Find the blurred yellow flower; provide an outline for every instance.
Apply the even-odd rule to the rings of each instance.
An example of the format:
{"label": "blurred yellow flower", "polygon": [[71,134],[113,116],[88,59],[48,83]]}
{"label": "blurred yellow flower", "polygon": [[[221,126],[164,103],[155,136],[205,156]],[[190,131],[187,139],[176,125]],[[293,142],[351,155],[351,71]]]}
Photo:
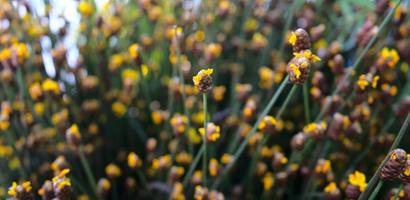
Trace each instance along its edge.
{"label": "blurred yellow flower", "polygon": [[122,173],[120,168],[116,165],[112,163],[110,163],[105,169],[105,174],[106,172],[107,176],[115,178],[121,176],[121,172]]}
{"label": "blurred yellow flower", "polygon": [[58,84],[59,83],[55,81],[50,79],[45,79],[47,80],[43,81],[42,85],[42,89],[47,92],[51,92],[55,94],[60,94],[60,89]]}
{"label": "blurred yellow flower", "polygon": [[359,188],[362,193],[365,189],[367,185],[366,180],[366,176],[362,173],[358,171],[355,171],[355,172],[351,174],[348,176],[348,180],[349,184],[359,187]]}
{"label": "blurred yellow flower", "polygon": [[123,103],[116,101],[118,102],[114,102],[111,107],[116,117],[120,117],[124,116],[125,112],[126,114],[127,108]]}
{"label": "blurred yellow flower", "polygon": [[129,80],[133,83],[137,82],[139,79],[139,75],[138,71],[132,69],[126,68],[128,69],[124,69],[121,74],[123,82],[124,81]]}
{"label": "blurred yellow flower", "polygon": [[94,10],[93,6],[89,3],[85,1],[81,1],[78,5],[78,11],[82,14],[87,16],[91,16],[93,14]]}

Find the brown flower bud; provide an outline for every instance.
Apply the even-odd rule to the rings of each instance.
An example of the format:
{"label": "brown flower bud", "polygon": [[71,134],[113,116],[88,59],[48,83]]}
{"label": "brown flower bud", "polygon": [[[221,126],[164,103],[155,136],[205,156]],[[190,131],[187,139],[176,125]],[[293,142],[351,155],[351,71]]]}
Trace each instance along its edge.
{"label": "brown flower bud", "polygon": [[199,71],[197,75],[193,76],[193,81],[195,85],[198,89],[199,91],[204,93],[212,89],[212,77],[213,69],[209,68],[210,69],[204,69]]}
{"label": "brown flower bud", "polygon": [[291,145],[292,149],[298,151],[302,150],[305,143],[308,137],[307,135],[302,132],[300,132],[293,136],[293,137],[291,141]]}
{"label": "brown flower bud", "polygon": [[357,199],[360,195],[361,193],[359,187],[354,185],[348,184],[345,190],[345,194],[348,200],[349,199],[353,199],[353,200]]}
{"label": "brown flower bud", "polygon": [[398,105],[395,109],[395,112],[396,116],[401,117],[405,117],[410,111],[410,96],[405,97],[403,100],[400,101]]}
{"label": "brown flower bud", "polygon": [[390,3],[390,0],[376,0],[376,10],[375,10],[377,15],[382,16],[386,11],[387,10],[388,10],[390,6],[389,7]]}
{"label": "brown flower bud", "polygon": [[289,75],[289,79],[292,83],[300,85],[304,83],[307,79],[310,71],[310,62],[307,58],[303,57],[295,57],[288,63],[287,67],[287,71]]}
{"label": "brown flower bud", "polygon": [[101,178],[98,182],[98,184],[97,189],[100,194],[107,195],[111,188],[111,184],[109,180],[105,178]]}
{"label": "brown flower bud", "polygon": [[380,174],[380,179],[384,181],[394,180],[398,178],[403,169],[406,165],[407,159],[407,154],[404,150],[400,149],[396,149],[391,152],[387,161],[383,167],[382,168]]}
{"label": "brown flower bud", "polygon": [[272,163],[272,167],[274,170],[278,170],[285,166],[288,162],[288,160],[284,154],[280,152],[278,152],[274,154],[273,157]]}
{"label": "brown flower bud", "polygon": [[46,180],[39,191],[39,195],[41,196],[43,200],[53,200],[51,199],[55,198],[53,186],[53,183],[51,181],[47,180]]}
{"label": "brown flower bud", "polygon": [[289,42],[292,44],[293,50],[293,52],[299,52],[303,50],[306,50],[311,48],[311,45],[310,38],[307,32],[303,29],[300,28],[295,31],[290,34],[292,34],[290,40],[289,38]]}
{"label": "brown flower bud", "polygon": [[[410,184],[410,157],[407,158],[406,164],[399,176],[399,179],[405,183],[408,184]],[[408,157],[409,156],[410,155],[409,153]]]}
{"label": "brown flower bud", "polygon": [[276,179],[280,185],[283,185],[281,186],[285,185],[288,179],[288,173],[285,171],[280,171],[282,172],[278,172],[276,175]]}
{"label": "brown flower bud", "polygon": [[76,148],[80,145],[81,141],[81,135],[79,131],[78,126],[75,124],[73,124],[70,128],[66,130],[66,135],[65,133],[67,143],[70,147],[71,148]]}

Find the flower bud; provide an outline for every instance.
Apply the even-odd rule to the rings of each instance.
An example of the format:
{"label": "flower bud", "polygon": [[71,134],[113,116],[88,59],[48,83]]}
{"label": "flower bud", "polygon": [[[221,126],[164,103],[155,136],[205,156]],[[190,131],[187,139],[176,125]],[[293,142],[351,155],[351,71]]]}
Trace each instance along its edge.
{"label": "flower bud", "polygon": [[400,149],[394,149],[390,154],[388,159],[384,166],[382,168],[380,174],[380,179],[384,181],[393,180],[397,179],[405,166],[406,166],[407,158],[407,154],[404,150]]}

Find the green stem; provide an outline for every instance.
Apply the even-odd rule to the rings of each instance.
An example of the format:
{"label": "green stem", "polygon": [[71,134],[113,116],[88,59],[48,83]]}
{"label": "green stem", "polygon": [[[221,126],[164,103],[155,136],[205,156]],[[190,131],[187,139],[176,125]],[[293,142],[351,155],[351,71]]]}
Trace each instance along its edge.
{"label": "green stem", "polygon": [[[383,164],[380,164],[377,170],[369,181],[365,191],[359,196],[359,200],[363,200],[368,199],[369,196],[373,190],[376,184],[379,180],[379,177],[381,169],[387,161],[389,157],[390,156],[386,156],[382,163]],[[397,147],[404,136],[406,132],[408,126],[410,122],[410,114],[408,114],[395,140],[390,148],[389,152]]]}
{"label": "green stem", "polygon": [[182,93],[182,103],[184,115],[187,117],[187,127],[185,130],[185,135],[187,140],[189,144],[189,151],[192,155],[193,151],[193,143],[189,140],[188,133],[190,126],[190,114],[188,109],[187,108],[185,103],[186,101],[185,81],[183,76],[183,72],[181,66],[181,58],[179,42],[177,35],[177,31],[176,29],[177,27],[174,28],[175,33],[176,51],[177,60],[176,58],[176,64],[175,68],[176,68],[178,73],[182,88],[181,95]]}
{"label": "green stem", "polygon": [[398,200],[399,195],[400,197],[400,193],[403,189],[404,185],[405,184],[401,183],[398,190],[393,199],[394,200]]}
{"label": "green stem", "polygon": [[296,92],[298,88],[298,86],[297,85],[293,85],[284,102],[281,106],[276,116],[274,116],[278,119],[280,119],[282,115],[290,100],[291,99],[292,99]]}
{"label": "green stem", "polygon": [[5,132],[7,143],[12,146],[14,156],[19,160],[20,166],[18,168],[19,175],[21,179],[26,179],[27,177],[26,171],[25,171],[22,160],[17,149],[15,144],[15,140],[12,135],[12,133],[11,131],[7,131]]}
{"label": "green stem", "polygon": [[376,198],[379,191],[383,185],[384,182],[383,181],[379,181],[379,182],[375,189],[371,195],[369,199],[370,200],[374,200]]}
{"label": "green stem", "polygon": [[286,38],[287,30],[289,30],[292,22],[293,20],[294,13],[300,0],[294,0],[290,7],[290,10],[287,16],[286,15],[286,20],[283,31],[282,36],[282,42],[279,48],[279,56],[281,56],[285,46],[286,42]]}
{"label": "green stem", "polygon": [[[258,153],[261,151],[263,147],[269,139],[270,137],[270,135],[268,134],[259,142],[255,152],[252,159],[248,174],[248,179],[250,179],[254,170],[256,162],[258,159],[260,154]],[[290,100],[294,96],[296,92],[298,87],[297,85],[293,85],[284,102],[281,106],[276,116],[275,117],[276,119],[280,119],[282,115]]]}
{"label": "green stem", "polygon": [[204,142],[201,146],[201,147],[198,151],[192,163],[191,164],[189,169],[188,170],[188,171],[183,180],[183,183],[184,187],[186,186],[194,171],[199,162],[202,155],[205,149]]}
{"label": "green stem", "polygon": [[81,163],[82,166],[86,174],[86,176],[91,187],[93,191],[93,192],[98,199],[102,199],[101,198],[97,193],[97,189],[96,180],[92,172],[89,164],[87,159],[86,158],[84,154],[83,146],[79,146],[79,147],[78,151]]}
{"label": "green stem", "polygon": [[305,119],[306,123],[309,123],[311,121],[310,116],[309,99],[308,86],[306,82],[303,86],[303,93],[304,107]]}
{"label": "green stem", "polygon": [[223,179],[231,169],[239,158],[239,157],[245,149],[248,143],[251,138],[255,133],[259,124],[262,120],[268,113],[271,109],[274,104],[277,100],[284,89],[286,85],[288,80],[288,76],[286,76],[284,80],[282,82],[278,89],[272,97],[268,104],[264,109],[261,114],[260,114],[258,119],[245,139],[240,145],[233,156],[233,157],[232,161],[228,164],[227,165],[225,169],[221,174],[215,181],[212,187],[213,188],[217,188]]}
{"label": "green stem", "polygon": [[205,91],[203,94],[203,101],[204,119],[204,126],[203,143],[204,148],[203,157],[203,164],[202,168],[203,184],[204,186],[208,185],[206,184],[207,168],[207,136],[207,95]]}
{"label": "green stem", "polygon": [[[356,71],[356,70],[366,54],[374,43],[376,42],[377,38],[384,28],[385,28],[392,18],[395,11],[402,1],[403,0],[399,0],[399,1],[394,8],[390,10],[388,14],[384,19],[381,24],[379,29],[376,33],[371,39],[364,49],[360,54],[356,60],[351,68],[352,71]],[[352,75],[352,73],[347,73],[343,78],[342,80],[338,85],[332,94],[332,97],[339,93],[342,88],[345,84],[350,79]],[[329,103],[324,105],[319,114],[316,121],[320,120],[327,111],[329,108],[330,104]]]}
{"label": "green stem", "polygon": [[141,186],[144,188],[146,188],[147,184],[146,183],[146,179],[143,172],[142,173],[141,169],[138,169],[137,171],[137,175],[141,182]]}

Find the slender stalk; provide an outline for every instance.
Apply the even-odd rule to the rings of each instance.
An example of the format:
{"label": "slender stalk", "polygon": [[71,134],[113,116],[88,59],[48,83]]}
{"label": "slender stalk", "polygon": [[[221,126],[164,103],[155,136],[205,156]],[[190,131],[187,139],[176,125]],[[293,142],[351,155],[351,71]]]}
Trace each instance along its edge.
{"label": "slender stalk", "polygon": [[255,133],[257,129],[258,125],[271,109],[274,104],[277,100],[284,89],[286,85],[288,80],[288,76],[286,76],[284,80],[282,82],[278,89],[272,97],[271,99],[260,115],[256,122],[253,126],[251,130],[244,140],[240,145],[234,154],[233,157],[232,161],[227,165],[225,169],[221,174],[215,181],[212,187],[213,188],[214,188],[218,187],[222,180],[227,174],[231,169],[239,158],[239,157],[245,149],[248,143],[251,138]]}
{"label": "slender stalk", "polygon": [[82,166],[86,174],[86,176],[91,187],[93,192],[98,199],[100,199],[102,198],[98,195],[97,190],[96,180],[92,172],[89,164],[87,159],[86,158],[84,154],[83,146],[79,146],[79,147],[78,151],[81,163]]}
{"label": "slender stalk", "polygon": [[[349,166],[346,171],[342,177],[346,177],[349,172],[353,171],[354,167],[361,161],[365,158],[365,157],[370,151],[373,147],[376,141],[373,141],[369,143],[365,148],[355,159]],[[383,133],[389,129],[394,122],[395,120],[395,118],[390,118],[388,122],[386,123],[382,129],[382,131],[380,131],[378,135],[382,134]]]}
{"label": "slender stalk", "polygon": [[13,138],[12,133],[11,131],[7,131],[3,134],[5,134],[7,142],[12,147],[14,156],[17,158],[20,164],[20,166],[18,168],[19,175],[21,179],[26,179],[27,177],[27,175],[25,169],[24,169],[22,160],[16,147],[15,142],[16,140]]}
{"label": "slender stalk", "polygon": [[[383,164],[380,164],[377,170],[369,181],[365,191],[359,196],[359,200],[363,200],[368,199],[375,186],[379,181],[379,178],[381,169],[387,161],[389,157],[390,156],[386,156],[382,163]],[[408,126],[410,122],[410,114],[408,114],[395,140],[389,150],[389,152],[397,147],[404,136],[406,132]]]}
{"label": "slender stalk", "polygon": [[294,12],[295,12],[299,2],[301,1],[299,0],[294,0],[290,7],[290,10],[287,16],[286,15],[286,20],[283,31],[282,35],[282,39],[283,41],[280,46],[279,49],[279,56],[281,56],[283,51],[285,47],[286,42],[286,38],[287,30],[289,30],[292,22],[293,20]]}
{"label": "slender stalk", "polygon": [[[399,1],[394,8],[390,10],[388,14],[384,19],[381,24],[379,29],[376,33],[371,39],[364,49],[360,54],[356,60],[351,68],[352,71],[356,71],[356,70],[366,54],[376,41],[379,35],[391,20],[395,11],[402,1],[403,0],[399,0]],[[353,76],[353,74],[351,73],[347,73],[343,78],[334,91],[331,96],[333,97],[334,96],[339,93],[341,89],[345,84],[346,82],[350,80],[351,76]],[[323,115],[326,113],[329,108],[330,104],[325,104],[323,108],[321,110],[317,118],[318,120],[322,119]]]}
{"label": "slender stalk", "polygon": [[207,144],[206,146],[207,140],[207,95],[204,91],[203,96],[203,100],[204,118],[204,126],[203,143],[204,148],[203,155],[203,164],[202,168],[203,184],[204,186],[208,185],[206,184],[207,168]]}
{"label": "slender stalk", "polygon": [[281,106],[278,112],[275,117],[278,119],[280,119],[282,115],[290,100],[291,99],[292,99],[294,95],[295,95],[298,88],[298,86],[297,85],[293,85],[284,102]]}
{"label": "slender stalk", "polygon": [[307,83],[306,82],[303,86],[303,93],[304,107],[305,119],[306,123],[309,123],[311,121],[310,116],[309,98],[308,87]]}
{"label": "slender stalk", "polygon": [[383,185],[384,182],[383,181],[379,181],[379,182],[375,189],[371,195],[369,199],[370,200],[374,200],[376,198],[379,191]]}
{"label": "slender stalk", "polygon": [[204,142],[201,146],[201,147],[198,151],[192,163],[191,164],[189,169],[188,170],[188,171],[183,180],[183,185],[186,186],[194,171],[200,160],[205,149]]}
{"label": "slender stalk", "polygon": [[[255,167],[256,162],[258,159],[260,154],[259,153],[268,140],[269,140],[270,136],[268,133],[259,143],[253,156],[248,174],[248,179],[250,179]],[[275,117],[276,119],[280,119],[282,115],[290,100],[294,96],[296,92],[298,87],[297,85],[293,85],[284,102],[281,106],[278,112]]]}
{"label": "slender stalk", "polygon": [[144,188],[146,188],[147,185],[145,176],[143,172],[142,173],[141,169],[138,169],[137,171],[137,175],[141,182],[141,186]]}
{"label": "slender stalk", "polygon": [[192,155],[193,151],[193,145],[191,141],[189,139],[188,134],[187,134],[190,127],[190,114],[188,109],[187,109],[185,104],[186,100],[185,81],[183,76],[183,72],[181,68],[181,59],[179,41],[177,35],[177,27],[174,27],[175,34],[174,34],[176,50],[176,64],[175,68],[176,68],[178,73],[180,82],[182,87],[182,92],[181,90],[182,98],[183,110],[184,114],[187,118],[187,127],[185,130],[185,134],[183,135],[187,136],[187,138],[189,145],[189,151]]}
{"label": "slender stalk", "polygon": [[399,196],[401,191],[403,190],[404,185],[405,184],[401,183],[398,190],[393,199],[393,200],[397,200]]}

